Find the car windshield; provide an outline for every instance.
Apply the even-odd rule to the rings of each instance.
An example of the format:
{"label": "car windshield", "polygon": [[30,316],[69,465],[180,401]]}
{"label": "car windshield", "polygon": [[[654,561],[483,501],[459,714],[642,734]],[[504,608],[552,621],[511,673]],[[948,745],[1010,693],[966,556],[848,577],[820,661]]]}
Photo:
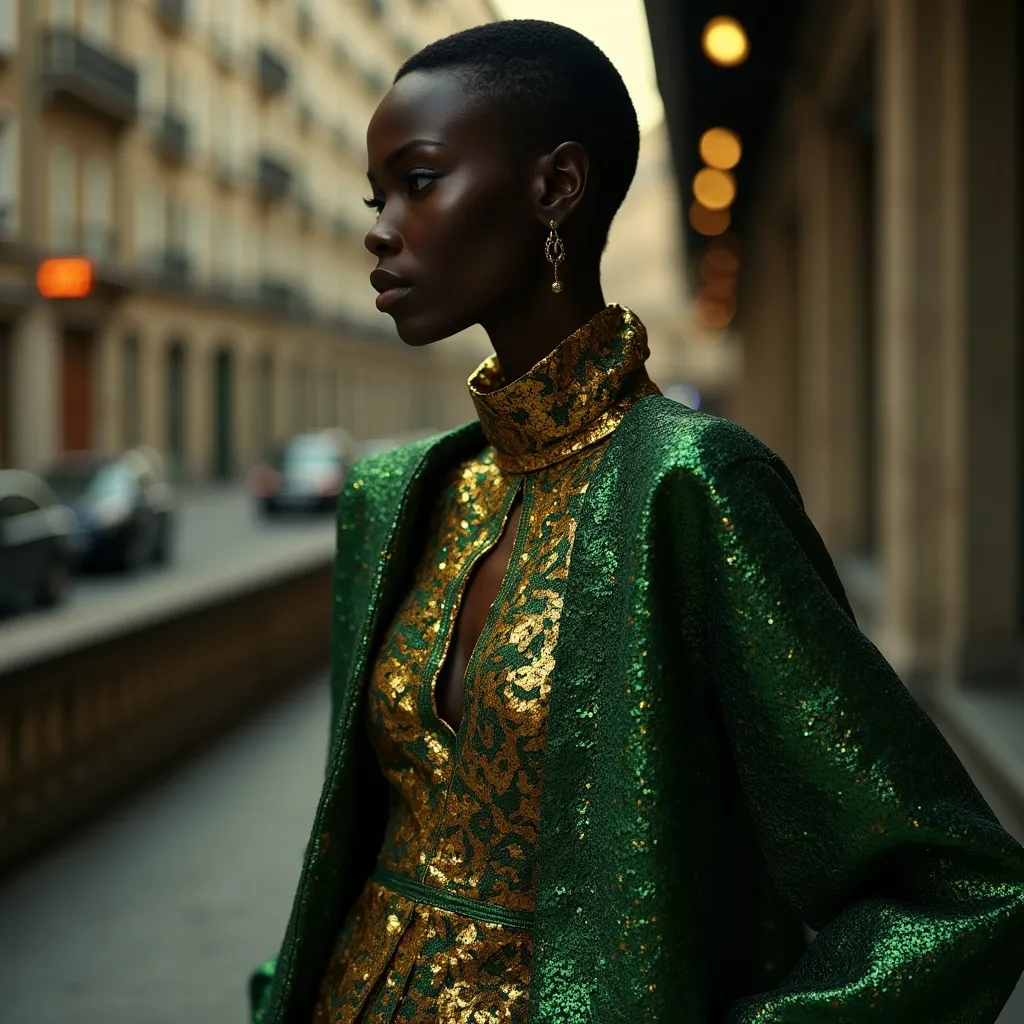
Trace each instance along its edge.
{"label": "car windshield", "polygon": [[292,440],[281,449],[273,461],[275,466],[280,467],[337,466],[341,464],[341,457],[336,447],[328,440],[316,437],[300,437]]}
{"label": "car windshield", "polygon": [[96,464],[70,465],[61,466],[45,478],[61,501],[71,501],[86,495],[94,499],[101,499],[116,495],[127,493],[131,489],[133,477],[129,469],[116,461]]}

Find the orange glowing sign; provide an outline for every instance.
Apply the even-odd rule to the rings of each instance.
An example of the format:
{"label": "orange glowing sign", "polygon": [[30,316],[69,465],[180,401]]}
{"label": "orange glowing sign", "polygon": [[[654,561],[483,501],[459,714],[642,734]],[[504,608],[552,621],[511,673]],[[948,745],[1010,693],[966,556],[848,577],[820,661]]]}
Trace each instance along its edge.
{"label": "orange glowing sign", "polygon": [[92,291],[93,281],[93,267],[90,260],[82,257],[47,258],[39,266],[36,277],[37,288],[44,298],[79,298],[87,296]]}

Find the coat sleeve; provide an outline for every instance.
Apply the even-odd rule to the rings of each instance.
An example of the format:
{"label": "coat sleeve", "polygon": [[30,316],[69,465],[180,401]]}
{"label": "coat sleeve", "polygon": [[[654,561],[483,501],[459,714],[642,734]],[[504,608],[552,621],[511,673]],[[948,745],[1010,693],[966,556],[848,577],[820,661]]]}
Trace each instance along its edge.
{"label": "coat sleeve", "polygon": [[270,989],[273,981],[276,964],[276,959],[269,959],[258,967],[250,976],[248,985],[249,995],[250,1015],[252,1024],[262,1024],[265,1016]]}
{"label": "coat sleeve", "polygon": [[858,630],[831,562],[782,464],[754,459],[735,466],[710,490],[707,539],[708,662],[737,768],[776,887],[795,911],[818,935],[781,987],[737,1002],[728,1018],[731,1024],[841,1024],[925,1022],[943,1024],[994,1022],[1024,968],[1024,858],[1018,844],[1004,832],[947,744],[873,645]]}

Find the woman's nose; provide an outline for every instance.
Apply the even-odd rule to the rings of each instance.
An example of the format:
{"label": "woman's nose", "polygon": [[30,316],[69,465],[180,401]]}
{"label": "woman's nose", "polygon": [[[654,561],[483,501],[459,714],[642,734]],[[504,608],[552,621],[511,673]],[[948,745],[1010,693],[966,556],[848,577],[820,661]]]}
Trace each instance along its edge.
{"label": "woman's nose", "polygon": [[364,245],[371,254],[378,256],[391,255],[400,251],[402,247],[401,238],[397,231],[389,223],[382,212],[364,238]]}

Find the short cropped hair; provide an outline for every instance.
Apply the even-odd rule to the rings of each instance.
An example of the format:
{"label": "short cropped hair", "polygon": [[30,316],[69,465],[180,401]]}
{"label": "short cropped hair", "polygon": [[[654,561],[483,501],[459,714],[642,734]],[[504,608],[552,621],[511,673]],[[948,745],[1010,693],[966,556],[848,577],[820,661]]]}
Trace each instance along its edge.
{"label": "short cropped hair", "polygon": [[596,191],[594,199],[596,240],[603,249],[611,223],[626,195],[636,171],[640,135],[635,109],[622,78],[607,56],[590,39],[564,26],[540,20],[505,20],[478,26],[438,40],[409,58],[395,75],[395,83],[410,72],[448,69],[465,74],[468,84],[502,107],[513,119],[518,141],[551,149],[567,140],[581,143],[590,155],[590,184]]}

